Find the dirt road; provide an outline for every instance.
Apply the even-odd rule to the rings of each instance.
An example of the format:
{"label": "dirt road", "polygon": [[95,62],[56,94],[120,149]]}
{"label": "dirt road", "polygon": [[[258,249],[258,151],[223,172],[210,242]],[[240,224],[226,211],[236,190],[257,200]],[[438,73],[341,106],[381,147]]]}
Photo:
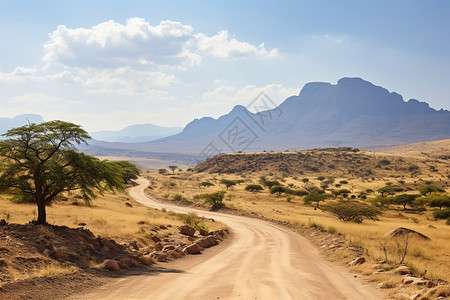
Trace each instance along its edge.
{"label": "dirt road", "polygon": [[199,211],[192,209],[154,201],[146,196],[144,191],[148,183],[145,179],[139,179],[139,185],[130,189],[129,194],[140,203],[159,209],[164,208],[178,212],[194,211],[201,215],[227,224],[234,235],[232,240],[210,252],[197,256],[190,256],[172,263],[161,263],[154,266],[160,271],[147,275],[140,275],[117,279],[91,294],[78,296],[72,299],[238,299],[325,299],[329,300],[340,299],[383,299],[379,291],[348,272],[343,267],[326,261],[309,241],[296,233],[270,223],[255,219],[211,212]]}

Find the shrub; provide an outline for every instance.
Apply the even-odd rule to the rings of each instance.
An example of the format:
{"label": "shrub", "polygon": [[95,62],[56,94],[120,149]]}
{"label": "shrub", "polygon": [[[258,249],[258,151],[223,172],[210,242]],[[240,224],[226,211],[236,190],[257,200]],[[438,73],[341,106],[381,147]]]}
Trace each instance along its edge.
{"label": "shrub", "polygon": [[270,189],[274,186],[280,186],[282,185],[278,182],[280,181],[274,180],[268,180],[264,177],[260,177],[260,183],[265,186],[269,188]]}
{"label": "shrub", "polygon": [[448,209],[437,210],[433,211],[433,216],[437,219],[445,219],[450,218],[450,208],[446,208]]}
{"label": "shrub", "polygon": [[391,185],[387,185],[384,187],[380,188],[377,190],[383,197],[387,195],[393,195],[398,192],[402,192],[404,190],[402,187]]}
{"label": "shrub", "polygon": [[370,205],[358,201],[350,200],[339,200],[339,201],[323,205],[322,210],[332,213],[335,216],[342,221],[351,221],[355,222],[360,223],[365,219],[378,220],[377,215],[381,213],[378,209]]}
{"label": "shrub", "polygon": [[249,184],[251,185],[247,185],[245,188],[246,191],[255,192],[262,190],[263,190],[263,187],[260,185],[254,184]]}
{"label": "shrub", "polygon": [[322,201],[324,201],[327,199],[331,197],[331,195],[329,194],[323,194],[313,193],[315,194],[310,194],[304,197],[304,199],[303,199],[305,204],[308,204],[312,202],[316,202],[317,203],[316,207],[319,207],[319,203]]}
{"label": "shrub", "polygon": [[277,193],[279,197],[282,193],[284,193],[286,192],[286,188],[283,187],[279,185],[275,185],[270,188],[270,193],[273,194]]}
{"label": "shrub", "polygon": [[180,194],[174,194],[172,197],[173,200],[178,201],[182,201],[187,200]]}
{"label": "shrub", "polygon": [[221,181],[220,179],[220,183],[225,185],[227,190],[228,190],[228,188],[237,184],[237,182],[233,180],[223,179]]}
{"label": "shrub", "polygon": [[219,192],[210,193],[208,194],[204,194],[200,195],[200,198],[204,199],[204,203],[212,205],[212,208],[215,209],[220,208],[225,206],[225,204],[223,202],[223,198],[225,194],[224,190]]}
{"label": "shrub", "polygon": [[200,186],[207,187],[214,186],[214,184],[206,181],[203,182],[202,183],[201,181]]}
{"label": "shrub", "polygon": [[433,193],[442,193],[446,191],[438,187],[431,185],[426,185],[428,186],[419,187],[418,189],[420,193],[420,194],[425,195],[431,195]]}

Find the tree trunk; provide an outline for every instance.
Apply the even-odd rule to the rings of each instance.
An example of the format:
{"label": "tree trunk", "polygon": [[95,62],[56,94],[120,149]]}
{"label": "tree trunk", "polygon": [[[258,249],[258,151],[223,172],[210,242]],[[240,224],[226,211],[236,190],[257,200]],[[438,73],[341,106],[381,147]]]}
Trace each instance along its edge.
{"label": "tree trunk", "polygon": [[37,201],[38,207],[38,215],[37,224],[46,224],[46,211],[45,202],[43,201]]}

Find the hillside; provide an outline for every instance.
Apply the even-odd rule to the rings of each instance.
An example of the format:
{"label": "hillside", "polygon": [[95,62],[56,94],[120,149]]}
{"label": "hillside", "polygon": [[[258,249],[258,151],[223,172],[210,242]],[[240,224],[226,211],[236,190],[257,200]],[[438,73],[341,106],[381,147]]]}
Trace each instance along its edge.
{"label": "hillside", "polygon": [[432,178],[436,181],[447,181],[450,175],[450,164],[445,161],[433,159],[409,157],[377,153],[361,152],[347,148],[331,148],[292,152],[239,153],[231,154],[222,154],[206,160],[194,168],[194,172],[199,172],[225,174],[247,175],[251,174],[262,175],[303,176],[301,175],[316,176],[321,175],[339,177],[357,177],[365,179],[388,177],[407,177],[405,178],[426,177]]}
{"label": "hillside", "polygon": [[0,118],[0,134],[3,134],[10,129],[28,124],[29,123],[40,123],[44,122],[43,118],[41,116],[33,114],[21,114],[23,115],[19,115],[12,118]]}
{"label": "hillside", "polygon": [[[242,151],[276,151],[348,146],[355,147],[386,146],[450,138],[450,112],[446,110],[435,110],[426,103],[413,99],[406,101],[398,94],[359,78],[342,78],[335,85],[321,82],[308,83],[304,86],[299,95],[290,97],[277,107],[273,103],[267,96],[262,95],[252,102],[251,99],[242,99],[244,104],[250,103],[247,107],[237,105],[227,114],[215,119],[208,117],[193,120],[178,134],[147,143],[121,144],[110,144],[109,148],[125,148],[150,152],[165,152],[199,154],[210,157],[208,146],[214,145],[215,154],[221,152],[226,153]],[[259,110],[254,113],[249,110]]]}
{"label": "hillside", "polygon": [[444,140],[433,141],[425,142],[414,143],[403,145],[394,146],[388,147],[378,147],[368,148],[364,150],[374,152],[379,152],[396,154],[403,155],[422,157],[426,157],[450,160],[450,139],[446,139]]}

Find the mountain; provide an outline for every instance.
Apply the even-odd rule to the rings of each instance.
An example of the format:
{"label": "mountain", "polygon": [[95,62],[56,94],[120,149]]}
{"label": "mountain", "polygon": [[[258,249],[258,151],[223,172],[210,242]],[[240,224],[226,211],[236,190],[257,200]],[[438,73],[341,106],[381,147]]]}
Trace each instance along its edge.
{"label": "mountain", "polygon": [[5,133],[10,129],[28,124],[29,123],[36,123],[38,124],[44,122],[42,116],[33,114],[23,114],[21,115],[16,116],[13,118],[0,118],[0,134],[4,134]]}
{"label": "mountain", "polygon": [[[401,95],[373,84],[360,78],[342,78],[334,85],[329,83],[317,82],[306,84],[298,96],[288,97],[280,106],[275,106],[266,95],[262,94],[247,107],[257,112],[253,113],[243,106],[237,106],[229,113],[217,119],[207,117],[193,120],[178,134],[146,143],[102,145],[108,148],[121,148],[128,147],[139,151],[199,154],[207,158],[219,152],[226,152],[276,150],[294,150],[323,147],[335,147],[346,146],[355,147],[386,146],[450,138],[450,112],[446,110],[435,110],[426,103],[413,99],[405,102]],[[249,99],[243,99],[244,104]]]}
{"label": "mountain", "polygon": [[183,128],[179,127],[165,127],[149,124],[138,124],[129,126],[119,131],[105,131],[93,132],[89,134],[95,139],[103,141],[112,142],[116,142],[135,143],[152,141],[158,139],[168,136],[176,134],[182,131]]}

